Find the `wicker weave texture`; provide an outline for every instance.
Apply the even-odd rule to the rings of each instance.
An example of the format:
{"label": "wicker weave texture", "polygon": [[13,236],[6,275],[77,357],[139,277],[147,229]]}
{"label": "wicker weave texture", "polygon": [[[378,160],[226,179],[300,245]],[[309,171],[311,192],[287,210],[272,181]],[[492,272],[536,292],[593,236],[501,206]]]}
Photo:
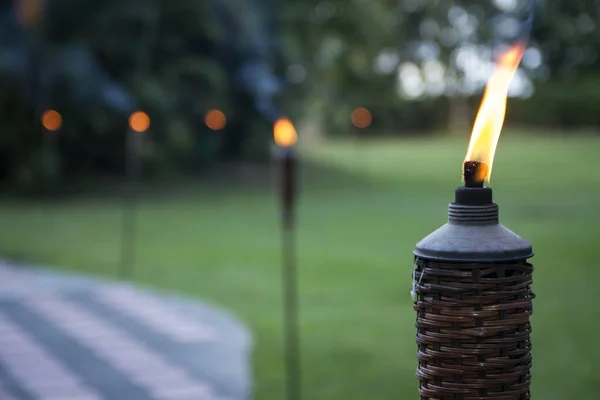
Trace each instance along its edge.
{"label": "wicker weave texture", "polygon": [[531,330],[532,301],[535,296],[531,290],[533,266],[525,261],[505,263],[444,263],[417,258],[414,278],[416,295],[414,307],[417,312],[416,325],[417,329],[418,361],[417,377],[420,381],[419,392],[422,400],[473,400],[478,399],[513,400],[530,399],[531,367],[532,363],[530,334]]}

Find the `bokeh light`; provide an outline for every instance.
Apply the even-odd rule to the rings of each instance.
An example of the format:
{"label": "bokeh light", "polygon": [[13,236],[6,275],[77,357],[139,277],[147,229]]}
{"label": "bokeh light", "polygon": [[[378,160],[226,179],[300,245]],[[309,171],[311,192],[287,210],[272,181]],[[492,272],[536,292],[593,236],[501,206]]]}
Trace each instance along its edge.
{"label": "bokeh light", "polygon": [[29,27],[38,24],[42,19],[43,15],[44,1],[42,0],[20,0],[16,2],[16,12],[18,21],[24,26]]}
{"label": "bokeh light", "polygon": [[364,108],[356,108],[352,113],[351,117],[353,125],[358,128],[366,128],[370,126],[372,122],[372,117],[371,113],[368,109]]}
{"label": "bokeh light", "polygon": [[221,110],[214,109],[207,112],[204,120],[207,127],[215,131],[221,130],[225,128],[227,121],[225,114]]}
{"label": "bokeh light", "polygon": [[274,125],[274,138],[275,142],[278,146],[285,147],[290,147],[294,145],[297,141],[297,133],[292,123],[289,119],[285,118],[280,118]]}
{"label": "bokeh light", "polygon": [[129,119],[129,125],[132,130],[136,132],[141,133],[146,132],[150,125],[150,120],[149,115],[142,111],[137,111],[132,113]]}
{"label": "bokeh light", "polygon": [[62,117],[60,113],[55,110],[46,110],[42,115],[41,119],[42,125],[46,130],[53,131],[57,131],[61,128],[62,124]]}

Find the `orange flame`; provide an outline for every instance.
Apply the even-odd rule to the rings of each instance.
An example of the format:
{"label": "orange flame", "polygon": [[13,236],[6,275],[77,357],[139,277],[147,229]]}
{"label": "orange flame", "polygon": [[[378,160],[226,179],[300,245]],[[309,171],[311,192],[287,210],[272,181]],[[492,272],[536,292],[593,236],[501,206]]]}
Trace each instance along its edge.
{"label": "orange flame", "polygon": [[24,26],[29,27],[37,24],[41,21],[43,17],[44,5],[44,1],[40,0],[19,0],[16,5],[17,16],[19,21]]}
{"label": "orange flame", "polygon": [[364,108],[357,108],[352,112],[351,117],[352,122],[355,127],[360,128],[366,128],[370,126],[372,122],[372,114],[368,109]]}
{"label": "orange flame", "polygon": [[130,115],[129,121],[129,125],[132,130],[138,133],[142,133],[146,131],[150,126],[150,120],[149,115],[142,111],[136,111]]}
{"label": "orange flame", "polygon": [[41,121],[44,128],[49,131],[57,131],[61,128],[62,124],[62,117],[60,113],[55,110],[47,110],[42,113]]}
{"label": "orange flame", "polygon": [[227,123],[227,119],[225,115],[222,111],[216,109],[212,109],[206,113],[204,121],[205,121],[206,126],[212,130],[217,131],[224,129]]}
{"label": "orange flame", "polygon": [[295,145],[297,141],[297,133],[292,123],[289,119],[285,118],[281,118],[275,122],[274,127],[274,138],[275,142],[278,146],[285,147],[290,147]]}
{"label": "orange flame", "polygon": [[521,61],[525,48],[524,44],[520,43],[511,47],[500,55],[496,63],[493,74],[488,81],[485,91],[474,125],[465,161],[478,161],[487,164],[487,173],[483,180],[489,182],[491,174],[494,156],[506,114],[506,107],[509,87]]}

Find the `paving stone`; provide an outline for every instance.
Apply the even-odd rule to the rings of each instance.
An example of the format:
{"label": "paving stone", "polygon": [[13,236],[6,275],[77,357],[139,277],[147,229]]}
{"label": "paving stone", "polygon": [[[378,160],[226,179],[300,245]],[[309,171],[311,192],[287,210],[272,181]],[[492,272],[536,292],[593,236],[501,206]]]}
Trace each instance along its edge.
{"label": "paving stone", "polygon": [[45,268],[32,268],[0,260],[0,400],[250,400],[251,394],[250,354],[252,343],[248,330],[228,312],[200,302],[123,283],[62,273]]}

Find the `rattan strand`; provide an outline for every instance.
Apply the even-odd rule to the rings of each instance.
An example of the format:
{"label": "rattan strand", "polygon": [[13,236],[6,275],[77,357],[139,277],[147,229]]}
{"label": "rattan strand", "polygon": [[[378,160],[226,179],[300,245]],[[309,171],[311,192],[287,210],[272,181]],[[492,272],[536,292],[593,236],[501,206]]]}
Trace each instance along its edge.
{"label": "rattan strand", "polygon": [[420,381],[419,392],[422,400],[479,400],[483,399],[510,400],[530,399],[531,367],[531,326],[529,320],[532,313],[532,301],[535,296],[531,290],[533,266],[525,261],[515,263],[469,264],[436,262],[417,258],[415,278],[417,296],[415,300],[418,354],[417,377]]}

